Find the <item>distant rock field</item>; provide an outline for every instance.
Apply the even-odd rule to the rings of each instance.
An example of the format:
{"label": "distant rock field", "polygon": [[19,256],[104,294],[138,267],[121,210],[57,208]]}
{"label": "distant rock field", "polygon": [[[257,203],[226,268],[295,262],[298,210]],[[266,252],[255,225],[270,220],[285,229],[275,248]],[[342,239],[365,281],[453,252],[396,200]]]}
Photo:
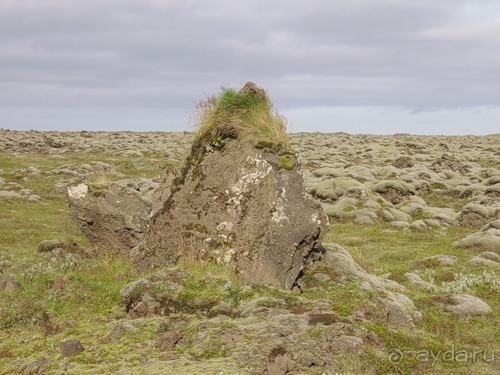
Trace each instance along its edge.
{"label": "distant rock field", "polygon": [[[359,224],[371,224],[377,222],[390,222],[393,227],[403,230],[424,230],[430,228],[439,228],[444,231],[450,226],[457,225],[477,228],[477,232],[456,243],[458,247],[482,246],[492,250],[500,248],[500,135],[480,136],[419,136],[400,134],[390,136],[370,135],[351,135],[343,133],[295,133],[289,135],[293,148],[304,168],[306,186],[311,195],[320,201],[331,221],[351,220]],[[52,155],[74,153],[98,153],[138,159],[151,155],[164,158],[173,164],[179,164],[188,153],[193,139],[193,133],[143,132],[66,132],[12,131],[0,129],[0,151],[20,156],[24,153],[36,153]],[[100,161],[79,166],[67,165],[49,172],[69,177],[54,187],[64,192],[68,186],[77,184],[90,175],[105,173],[120,177],[112,167]],[[0,172],[0,198],[39,200],[39,196],[24,188],[20,183],[3,180]],[[142,193],[151,195],[158,184],[158,179],[140,181]],[[35,165],[19,171],[19,174],[27,175],[41,173]]]}

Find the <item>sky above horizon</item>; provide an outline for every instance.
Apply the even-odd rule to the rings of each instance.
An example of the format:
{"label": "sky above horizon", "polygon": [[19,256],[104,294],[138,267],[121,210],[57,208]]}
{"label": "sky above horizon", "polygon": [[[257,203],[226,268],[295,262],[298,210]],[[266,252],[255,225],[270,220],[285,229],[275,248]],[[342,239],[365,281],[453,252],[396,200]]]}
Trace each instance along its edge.
{"label": "sky above horizon", "polygon": [[16,130],[95,130],[176,131],[193,130],[192,116],[195,103],[220,90],[221,86],[238,88],[250,80],[267,90],[278,111],[287,117],[289,132],[309,131],[384,134],[404,133],[419,134],[500,134],[500,0],[310,0],[241,1],[163,0],[1,0],[0,7],[0,128]]}

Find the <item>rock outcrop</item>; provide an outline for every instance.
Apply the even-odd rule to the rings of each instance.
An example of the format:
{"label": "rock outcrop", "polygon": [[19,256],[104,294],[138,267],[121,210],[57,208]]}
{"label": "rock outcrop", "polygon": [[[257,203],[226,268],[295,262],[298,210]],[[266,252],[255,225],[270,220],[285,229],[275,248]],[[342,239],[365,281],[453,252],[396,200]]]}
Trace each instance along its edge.
{"label": "rock outcrop", "polygon": [[143,242],[134,252],[135,270],[143,271],[163,265],[176,263],[183,257],[215,261],[233,265],[243,280],[249,283],[263,284],[288,289],[293,287],[314,248],[318,246],[328,222],[319,205],[306,195],[299,164],[293,155],[287,156],[295,165],[293,170],[282,168],[279,155],[235,140],[229,140],[221,150],[206,153],[197,161],[193,156],[187,161],[182,173],[173,184],[170,196],[155,216]]}
{"label": "rock outcrop", "polygon": [[138,192],[115,183],[104,186],[94,187],[82,184],[68,189],[68,197],[70,213],[82,231],[89,239],[95,248],[106,248],[114,252],[128,254],[133,247],[137,245],[147,229],[147,217],[150,211],[150,205]]}
{"label": "rock outcrop", "polygon": [[[309,197],[305,190],[301,166],[295,154],[288,150],[273,151],[268,139],[244,138],[240,135],[246,131],[245,126],[252,127],[243,120],[243,130],[234,129],[227,124],[220,124],[221,127],[229,126],[222,135],[215,130],[215,136],[195,140],[190,154],[174,181],[169,180],[165,187],[171,191],[170,195],[156,212],[144,240],[133,252],[135,270],[141,272],[178,262],[183,259],[211,260],[232,265],[244,282],[266,285],[286,289],[292,288],[320,242],[329,221],[317,202]],[[251,94],[251,101],[268,100],[264,91],[248,83],[237,95],[245,99]]]}

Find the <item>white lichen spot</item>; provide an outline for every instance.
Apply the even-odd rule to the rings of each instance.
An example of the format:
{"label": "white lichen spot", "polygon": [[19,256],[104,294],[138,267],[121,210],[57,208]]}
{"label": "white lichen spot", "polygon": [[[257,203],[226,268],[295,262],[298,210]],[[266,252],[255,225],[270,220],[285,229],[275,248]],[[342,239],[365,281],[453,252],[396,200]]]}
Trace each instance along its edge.
{"label": "white lichen spot", "polygon": [[209,243],[212,241],[212,238],[208,237],[209,238],[204,239],[204,242]]}
{"label": "white lichen spot", "polygon": [[80,199],[85,197],[88,193],[88,187],[87,185],[82,183],[76,186],[70,187],[68,189],[68,196],[74,199]]}
{"label": "white lichen spot", "polygon": [[231,231],[233,227],[233,223],[231,222],[221,222],[221,223],[217,225],[216,229],[219,231],[225,230],[230,231]]}
{"label": "white lichen spot", "polygon": [[319,218],[319,214],[317,213],[313,213],[311,216],[311,221],[316,224],[321,225],[321,220]]}
{"label": "white lichen spot", "polygon": [[252,166],[251,172],[243,168],[243,175],[236,183],[231,189],[231,191],[234,195],[227,203],[236,205],[240,205],[242,197],[246,193],[250,192],[254,186],[258,185],[262,179],[266,177],[271,171],[272,167],[267,161],[260,158],[260,156],[253,158],[249,156],[246,161]]}
{"label": "white lichen spot", "polygon": [[225,263],[229,263],[230,262],[233,255],[234,253],[235,255],[235,250],[233,249],[229,249],[224,256],[224,261]]}
{"label": "white lichen spot", "polygon": [[271,218],[275,223],[279,223],[284,220],[288,220],[288,217],[286,216],[284,212],[285,208],[285,204],[284,204],[286,197],[286,189],[282,187],[282,191],[280,195],[276,201],[274,211]]}

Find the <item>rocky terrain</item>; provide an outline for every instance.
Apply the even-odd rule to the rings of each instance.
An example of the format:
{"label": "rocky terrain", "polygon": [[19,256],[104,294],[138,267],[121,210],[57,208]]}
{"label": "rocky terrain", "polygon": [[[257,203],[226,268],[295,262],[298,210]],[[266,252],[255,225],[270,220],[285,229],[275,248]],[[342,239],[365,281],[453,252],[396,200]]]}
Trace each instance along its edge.
{"label": "rocky terrain", "polygon": [[[319,261],[307,268],[298,285],[284,281],[285,289],[242,282],[236,273],[223,262],[199,263],[193,258],[158,270],[134,272],[127,249],[136,245],[150,224],[140,218],[122,219],[132,203],[144,211],[141,217],[152,216],[161,209],[153,205],[169,177],[169,170],[182,164],[193,141],[193,133],[70,132],[0,131],[0,373],[71,373],[304,374],[469,373],[490,374],[500,371],[495,351],[498,346],[498,272],[500,248],[500,135],[459,137],[398,135],[388,136],[309,133],[290,134],[291,149],[302,169],[308,199],[316,200],[330,219]],[[129,195],[123,206],[113,206],[114,227],[128,228],[116,234],[88,213],[68,208],[67,188],[85,186],[106,201]],[[98,224],[109,236],[92,241],[92,231],[76,225],[72,219]],[[179,241],[167,233],[161,241]],[[218,231],[228,235],[227,224]]]}

